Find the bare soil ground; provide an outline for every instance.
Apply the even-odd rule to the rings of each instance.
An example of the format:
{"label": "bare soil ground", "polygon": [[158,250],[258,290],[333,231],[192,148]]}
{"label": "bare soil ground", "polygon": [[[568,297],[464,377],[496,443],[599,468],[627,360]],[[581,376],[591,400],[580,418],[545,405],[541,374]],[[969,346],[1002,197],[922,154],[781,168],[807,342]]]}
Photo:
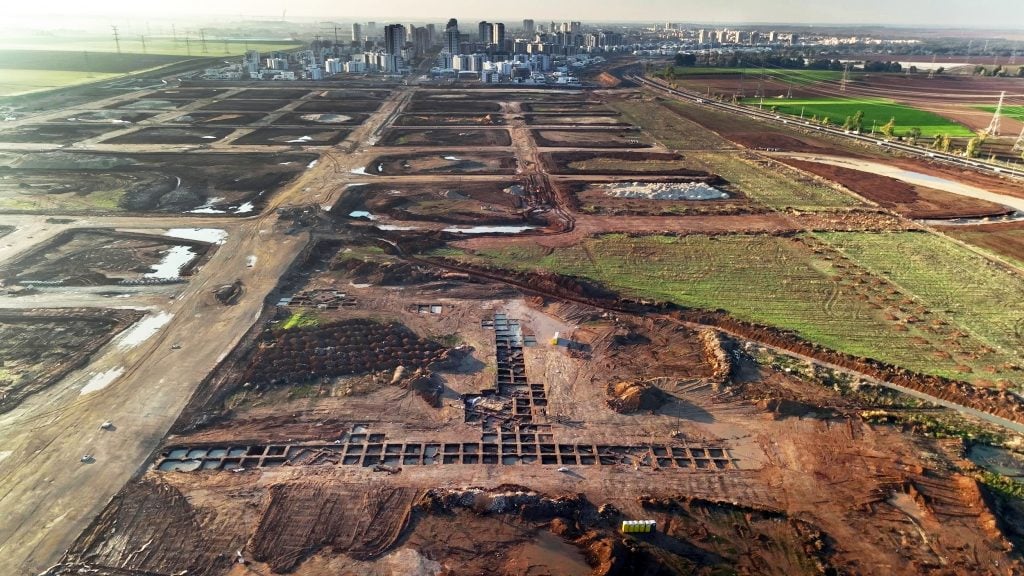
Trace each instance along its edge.
{"label": "bare soil ground", "polygon": [[121,126],[115,125],[75,123],[49,123],[51,124],[25,125],[10,130],[0,131],[0,142],[23,143],[41,143],[48,144],[69,145],[79,141],[97,137],[109,132],[123,128]]}
{"label": "bare soil ground", "polygon": [[489,182],[481,181],[444,183],[390,184],[373,183],[350,188],[332,208],[332,216],[339,218],[349,218],[351,213],[368,212],[375,221],[435,221],[456,224],[482,224],[499,225],[522,224],[528,221],[528,201],[524,187],[512,179]]}
{"label": "bare soil ground", "polygon": [[508,154],[460,151],[446,154],[441,152],[429,153],[414,153],[406,155],[393,154],[376,157],[365,167],[366,173],[381,175],[420,174],[480,174],[497,175],[514,174],[516,169],[516,159]]}
{"label": "bare soil ground", "polygon": [[584,148],[648,148],[652,146],[645,135],[637,130],[552,130],[542,129],[531,131],[531,135],[539,147]]}
{"label": "bare soil ground", "polygon": [[1011,211],[1006,207],[991,202],[909,184],[892,178],[826,164],[787,159],[786,163],[840,184],[863,197],[909,218],[922,219],[945,219],[971,217],[981,217],[1006,214]]}
{"label": "bare soil ground", "polygon": [[169,120],[172,123],[177,123],[195,125],[216,125],[243,126],[264,119],[266,115],[258,113],[228,112],[192,112]]}
{"label": "bare soil ground", "polygon": [[230,128],[199,128],[147,127],[105,140],[104,143],[115,144],[208,144],[224,138],[234,131]]}
{"label": "bare soil ground", "polygon": [[354,112],[359,113],[372,113],[380,107],[381,103],[381,99],[371,100],[351,100],[345,99],[341,100],[329,99],[322,100],[312,100],[304,102],[295,108],[295,111],[302,112],[341,114],[345,114]]}
{"label": "bare soil ground", "polygon": [[950,226],[942,228],[944,233],[953,237],[1009,258],[1018,263],[1024,264],[1024,224],[1018,223],[1002,223],[998,224],[987,224],[967,226]]}
{"label": "bare soil ground", "polygon": [[242,112],[271,112],[277,110],[291,101],[285,100],[251,100],[229,99],[224,99],[215,101],[200,108],[201,111],[219,111]]}
{"label": "bare soil ground", "polygon": [[709,177],[709,174],[687,168],[684,157],[678,154],[642,152],[595,152],[576,151],[572,152],[552,152],[540,154],[540,158],[546,170],[554,174],[585,175],[635,175],[656,176],[665,175],[703,177]]}
{"label": "bare soil ground", "polygon": [[368,114],[362,113],[332,114],[328,113],[287,113],[282,115],[271,123],[275,125],[299,125],[322,126],[326,127],[335,125],[354,126],[362,124],[368,118]]}
{"label": "bare soil ground", "polygon": [[235,139],[231,144],[242,145],[273,145],[332,146],[345,139],[351,131],[346,129],[324,129],[327,127],[289,128],[263,127]]}
{"label": "bare soil ground", "polygon": [[500,115],[484,114],[404,114],[396,118],[395,126],[485,126],[502,124],[504,120]]}
{"label": "bare soil ground", "polygon": [[[566,203],[579,212],[596,215],[623,216],[664,216],[684,214],[718,214],[756,211],[757,209],[742,193],[716,178],[697,179],[672,179],[618,183],[593,181],[568,181],[555,183],[559,190],[567,199]],[[622,191],[633,188],[642,191],[651,186],[682,192],[696,187],[705,193],[709,192],[708,186],[716,188],[727,194],[726,198],[701,196],[690,199],[654,199],[636,195],[630,196],[622,195]]]}
{"label": "bare soil ground", "polygon": [[142,316],[139,312],[128,310],[48,309],[47,310],[0,311],[0,413],[8,411],[29,396],[51,385],[75,369],[87,365],[93,353]]}
{"label": "bare soil ground", "polygon": [[416,129],[394,128],[387,131],[377,144],[381,146],[452,147],[480,147],[507,146],[511,145],[511,138],[508,131],[499,129]]}

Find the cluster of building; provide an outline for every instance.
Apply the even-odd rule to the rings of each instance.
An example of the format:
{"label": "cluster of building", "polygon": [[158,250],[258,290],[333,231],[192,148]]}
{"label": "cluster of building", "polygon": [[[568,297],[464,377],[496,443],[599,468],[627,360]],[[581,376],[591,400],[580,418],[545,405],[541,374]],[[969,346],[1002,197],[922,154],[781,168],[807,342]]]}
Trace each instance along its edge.
{"label": "cluster of building", "polygon": [[587,30],[577,21],[537,25],[533,20],[526,19],[514,28],[501,22],[480,21],[473,32],[461,31],[456,19],[450,19],[441,31],[436,24],[416,25],[391,24],[380,27],[376,22],[352,23],[350,37],[331,41],[314,40],[308,49],[295,52],[263,54],[255,51],[248,51],[241,62],[206,71],[204,77],[221,79],[316,80],[340,74],[370,74],[407,75],[420,64],[435,78],[477,78],[486,82],[507,82],[571,84],[577,82],[574,71],[604,59],[598,54],[623,45],[623,33],[603,30]]}

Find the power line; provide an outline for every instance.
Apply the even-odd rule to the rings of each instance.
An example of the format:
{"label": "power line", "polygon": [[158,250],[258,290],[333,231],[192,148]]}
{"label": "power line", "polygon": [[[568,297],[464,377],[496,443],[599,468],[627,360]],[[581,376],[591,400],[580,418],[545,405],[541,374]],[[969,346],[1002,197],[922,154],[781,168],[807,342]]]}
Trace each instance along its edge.
{"label": "power line", "polygon": [[1015,152],[1020,151],[1024,151],[1024,129],[1023,127],[1012,149]]}
{"label": "power line", "polygon": [[1005,96],[1005,91],[1000,93],[1000,97],[991,121],[988,128],[985,130],[985,134],[992,136],[999,136],[1000,123],[1000,119],[1003,103]]}
{"label": "power line", "polygon": [[119,41],[118,26],[111,26],[115,43],[116,49],[117,54],[121,54],[121,51]]}

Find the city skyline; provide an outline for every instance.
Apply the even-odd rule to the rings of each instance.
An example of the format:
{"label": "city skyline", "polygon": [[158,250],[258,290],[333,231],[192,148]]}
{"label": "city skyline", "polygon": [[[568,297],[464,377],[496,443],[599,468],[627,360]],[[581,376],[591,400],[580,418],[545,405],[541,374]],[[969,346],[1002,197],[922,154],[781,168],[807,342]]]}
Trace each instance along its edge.
{"label": "city skyline", "polygon": [[410,0],[395,0],[387,4],[388,10],[377,4],[345,6],[344,12],[328,0],[307,0],[291,2],[273,2],[266,0],[219,0],[215,2],[184,0],[157,8],[143,6],[127,0],[96,0],[87,4],[64,0],[43,5],[17,4],[7,8],[8,14],[19,19],[115,16],[137,18],[236,16],[259,18],[328,19],[375,19],[379,21],[440,20],[448,17],[513,21],[530,17],[538,21],[571,19],[592,22],[672,22],[723,25],[732,24],[861,25],[910,26],[958,29],[967,28],[1011,30],[1024,27],[1024,12],[1014,0],[985,0],[968,4],[943,1],[912,0],[895,3],[876,0],[854,3],[826,0],[815,3],[788,2],[769,4],[752,0],[741,0],[719,5],[709,5],[692,1],[646,0],[626,4],[570,0],[554,5],[536,0],[524,0],[516,4],[514,12],[508,7],[488,8],[467,0],[453,0],[429,6]]}

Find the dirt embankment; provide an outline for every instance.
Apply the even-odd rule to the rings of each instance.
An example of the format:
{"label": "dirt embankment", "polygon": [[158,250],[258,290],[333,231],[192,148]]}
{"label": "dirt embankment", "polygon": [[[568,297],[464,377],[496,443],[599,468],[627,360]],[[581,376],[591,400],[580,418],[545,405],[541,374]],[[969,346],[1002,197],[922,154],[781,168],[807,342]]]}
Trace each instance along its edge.
{"label": "dirt embankment", "polygon": [[720,387],[728,382],[733,373],[733,366],[731,357],[724,347],[722,333],[712,329],[703,329],[698,332],[698,337],[701,343],[704,356],[706,360],[712,367],[711,381],[713,386]]}
{"label": "dirt embankment", "polygon": [[917,186],[892,178],[867,172],[821,163],[790,159],[781,159],[784,163],[838,183],[859,195],[909,218],[922,219],[944,219],[1001,215],[1011,212],[1007,207],[995,203],[930,188]]}

